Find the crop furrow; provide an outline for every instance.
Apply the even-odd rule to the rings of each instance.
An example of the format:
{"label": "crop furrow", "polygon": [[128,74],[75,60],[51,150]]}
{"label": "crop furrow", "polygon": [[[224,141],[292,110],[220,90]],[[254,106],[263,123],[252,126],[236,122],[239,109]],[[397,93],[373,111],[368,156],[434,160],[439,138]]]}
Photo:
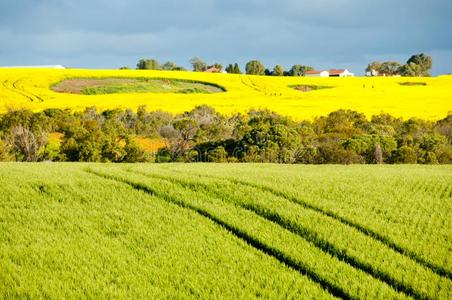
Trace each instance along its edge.
{"label": "crop furrow", "polygon": [[17,89],[14,85],[14,83],[11,85],[15,88],[8,86],[8,80],[4,80],[6,81],[3,81],[3,85],[6,89],[18,94],[22,95],[21,96],[25,97],[31,101],[35,101],[34,100],[33,98],[18,90]]}
{"label": "crop furrow", "polygon": [[92,170],[93,169],[85,169],[85,172],[105,179],[114,181],[129,185],[136,190],[144,192],[150,195],[155,196],[165,201],[176,205],[182,208],[191,210],[208,219],[214,223],[228,231],[235,236],[256,249],[276,259],[283,264],[297,271],[302,275],[308,276],[313,281],[317,283],[323,288],[334,296],[343,299],[355,299],[357,298],[350,295],[340,287],[329,282],[314,272],[307,266],[303,265],[289,256],[277,249],[259,240],[240,229],[222,220],[209,212],[208,211],[185,202],[155,190],[146,185],[138,183],[114,176]]}
{"label": "crop furrow", "polygon": [[242,180],[218,176],[214,176],[195,173],[190,173],[199,177],[214,178],[224,180],[240,185],[247,186],[271,193],[276,196],[281,197],[291,202],[302,206],[303,207],[314,211],[336,220],[343,224],[353,228],[370,237],[384,244],[395,251],[407,257],[442,277],[452,280],[452,272],[434,263],[428,261],[416,253],[399,245],[386,236],[383,235],[367,227],[341,216],[334,212],[319,207],[293,196],[287,195],[286,193],[267,186],[249,182]]}
{"label": "crop furrow", "polygon": [[[315,232],[301,225],[287,219],[279,214],[257,205],[238,203],[233,202],[242,208],[252,212],[269,221],[299,236],[324,252],[329,254],[357,269],[358,269],[387,284],[396,290],[417,299],[430,299],[428,296],[418,292],[412,287],[398,280],[387,273],[377,269],[369,263],[365,263],[354,257],[347,254],[344,249],[339,248],[333,244],[322,238]],[[192,183],[172,177],[151,173],[147,173],[125,169],[128,172],[166,181],[179,185],[185,188],[194,189],[204,188],[205,190],[214,194],[219,199],[223,199],[224,195],[221,194],[209,185],[198,182]]]}
{"label": "crop furrow", "polygon": [[[18,87],[17,84],[20,81],[18,80],[14,81],[12,84],[13,88],[14,86],[15,91],[23,95],[32,101],[33,101],[37,100],[32,96],[36,97],[35,95],[28,93],[24,90]],[[40,100],[38,96],[38,100],[43,101],[42,98]]]}

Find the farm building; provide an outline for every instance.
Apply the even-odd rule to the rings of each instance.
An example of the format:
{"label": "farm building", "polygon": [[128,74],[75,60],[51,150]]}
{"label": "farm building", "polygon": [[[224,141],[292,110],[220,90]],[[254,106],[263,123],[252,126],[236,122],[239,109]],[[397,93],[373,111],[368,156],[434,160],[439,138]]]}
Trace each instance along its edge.
{"label": "farm building", "polygon": [[331,69],[327,71],[325,70],[315,70],[307,71],[305,72],[305,76],[310,77],[351,77],[355,74],[350,72],[346,69]]}
{"label": "farm building", "polygon": [[350,72],[346,69],[332,69],[330,70],[329,71],[329,76],[332,77],[353,77],[354,75],[355,74]]}
{"label": "farm building", "polygon": [[316,70],[312,70],[310,71],[306,71],[304,74],[305,76],[310,77],[329,77],[329,72],[327,71]]}
{"label": "farm building", "polygon": [[206,70],[203,72],[210,73],[227,73],[222,70],[213,65],[214,66],[208,66]]}

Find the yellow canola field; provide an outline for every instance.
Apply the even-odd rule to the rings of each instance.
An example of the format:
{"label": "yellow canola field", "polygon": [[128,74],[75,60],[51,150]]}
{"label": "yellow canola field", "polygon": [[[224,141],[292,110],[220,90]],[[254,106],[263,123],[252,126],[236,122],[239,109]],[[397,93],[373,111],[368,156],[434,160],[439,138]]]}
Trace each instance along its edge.
{"label": "yellow canola field", "polygon": [[[219,112],[229,114],[248,111],[252,109],[266,108],[281,114],[292,116],[295,120],[308,119],[326,114],[339,109],[351,109],[364,113],[369,116],[383,112],[399,117],[417,117],[425,119],[436,120],[445,117],[452,109],[452,76],[443,76],[431,78],[387,78],[379,77],[367,78],[363,77],[349,78],[276,77],[167,71],[109,70],[88,70],[68,69],[64,70],[48,69],[0,69],[0,113],[9,109],[26,108],[36,111],[52,108],[70,108],[77,111],[89,106],[95,106],[101,109],[112,108],[136,108],[141,105],[146,105],[149,110],[160,110],[176,113],[187,111],[198,105],[205,104],[213,107]],[[100,95],[82,95],[52,92],[49,86],[64,79],[76,77],[144,77],[185,79],[215,83],[224,87],[227,91],[223,93],[208,94],[133,93]],[[330,86],[334,88],[303,92],[293,89],[291,85],[307,85]],[[400,82],[424,82],[427,86],[401,86]]]}

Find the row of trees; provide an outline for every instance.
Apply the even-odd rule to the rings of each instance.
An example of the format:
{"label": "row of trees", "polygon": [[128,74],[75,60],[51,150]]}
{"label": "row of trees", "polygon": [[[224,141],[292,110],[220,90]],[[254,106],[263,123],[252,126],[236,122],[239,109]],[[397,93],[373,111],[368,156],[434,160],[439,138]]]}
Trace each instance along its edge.
{"label": "row of trees", "polygon": [[277,65],[271,70],[267,69],[260,61],[256,60],[251,60],[246,65],[246,73],[252,75],[280,76],[304,76],[305,72],[313,69],[312,67],[303,65],[294,65],[289,71],[285,71],[284,67],[281,65]]}
{"label": "row of trees", "polygon": [[365,72],[371,75],[386,76],[409,76],[413,77],[420,76],[430,76],[430,70],[432,67],[432,60],[431,56],[426,55],[422,53],[420,54],[413,55],[407,60],[406,64],[403,65],[398,62],[394,61],[390,61],[384,62],[375,61],[369,64],[366,69]]}
{"label": "row of trees", "polygon": [[[405,121],[386,114],[375,115],[369,120],[361,113],[348,110],[340,110],[310,121],[296,121],[267,110],[253,110],[246,114],[224,115],[207,106],[199,106],[189,112],[175,116],[161,111],[149,112],[141,106],[136,113],[131,110],[113,110],[99,111],[94,108],[88,108],[82,112],[50,109],[36,113],[26,110],[16,110],[0,115],[0,160],[33,161],[90,161],[113,162],[144,162],[148,161],[165,162],[181,161],[186,162],[262,162],[319,164],[328,163],[348,164],[355,163],[452,163],[452,114],[436,122],[427,121],[414,118]],[[136,143],[136,136],[165,139],[167,146],[154,153],[147,152]],[[48,137],[58,135],[58,142]]]}
{"label": "row of trees", "polygon": [[[394,61],[381,62],[375,61],[369,64],[366,69],[366,73],[370,75],[387,76],[430,76],[430,71],[432,67],[432,57],[422,53],[411,56],[404,65]],[[280,76],[304,76],[305,72],[314,69],[309,66],[296,64],[286,71],[282,65],[277,65],[272,69],[268,69],[260,60],[251,60],[246,65],[245,70],[246,74],[253,75]],[[142,70],[173,70],[186,71],[183,67],[177,65],[173,62],[169,61],[161,65],[156,59],[140,59],[137,64],[136,68]],[[209,65],[202,59],[198,57],[194,57],[189,61],[194,72],[205,72],[208,68],[215,67],[220,73],[223,69],[223,65],[216,63]],[[238,64],[234,63],[228,65],[225,69],[226,73],[239,74],[243,74]],[[123,67],[120,69],[129,69],[129,67]]]}
{"label": "row of trees", "polygon": [[[182,67],[171,61],[168,61],[163,64],[160,64],[158,60],[154,59],[140,59],[136,65],[136,69],[141,70],[155,70],[176,71],[185,71],[186,69]],[[129,67],[123,67],[120,69],[129,69]]]}
{"label": "row of trees", "polygon": [[[253,75],[280,76],[304,76],[305,72],[313,69],[312,67],[298,64],[294,65],[290,70],[286,71],[282,65],[277,65],[271,70],[265,67],[265,66],[260,60],[252,60],[247,63],[245,68],[246,74]],[[177,70],[186,70],[182,67],[178,66],[173,62],[169,61],[161,65],[156,59],[140,59],[137,64],[137,69],[142,70],[170,70],[168,71]],[[220,73],[223,69],[223,65],[216,63],[209,65],[202,59],[198,57],[195,57],[190,60],[190,63],[194,72],[205,72],[208,68],[215,67]],[[229,64],[224,70],[228,73],[235,74],[243,74],[237,62],[233,64]],[[129,67],[123,67],[120,69],[129,69]]]}

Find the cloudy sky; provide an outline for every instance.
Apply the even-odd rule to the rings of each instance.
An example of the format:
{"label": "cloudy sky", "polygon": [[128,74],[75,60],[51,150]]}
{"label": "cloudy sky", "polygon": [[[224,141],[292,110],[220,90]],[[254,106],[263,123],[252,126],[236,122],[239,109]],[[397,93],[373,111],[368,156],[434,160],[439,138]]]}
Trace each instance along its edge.
{"label": "cloudy sky", "polygon": [[188,60],[194,56],[200,56],[210,63],[217,62],[224,64],[238,62],[243,65],[250,59],[259,59],[269,66],[281,64],[288,68],[295,63],[311,65],[317,68],[347,68],[361,75],[367,63],[374,60],[394,60],[405,62],[411,54],[423,52],[432,55],[434,63],[433,74],[452,73],[452,0],[273,0],[76,0],[0,0],[0,66],[17,65],[62,64],[68,67],[91,68],[117,68],[124,65],[134,66],[139,58],[152,57],[161,61],[172,60],[181,65],[188,67]]}

